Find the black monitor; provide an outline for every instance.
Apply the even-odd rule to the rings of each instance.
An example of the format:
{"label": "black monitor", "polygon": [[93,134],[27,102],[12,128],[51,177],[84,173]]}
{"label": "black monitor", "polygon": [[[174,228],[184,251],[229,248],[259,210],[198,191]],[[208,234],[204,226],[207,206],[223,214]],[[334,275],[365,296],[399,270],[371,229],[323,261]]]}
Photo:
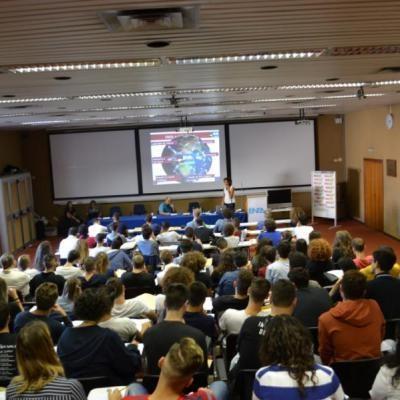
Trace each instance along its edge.
{"label": "black monitor", "polygon": [[278,189],[276,190],[268,190],[268,207],[271,208],[280,208],[291,207],[292,205],[292,190],[290,189]]}

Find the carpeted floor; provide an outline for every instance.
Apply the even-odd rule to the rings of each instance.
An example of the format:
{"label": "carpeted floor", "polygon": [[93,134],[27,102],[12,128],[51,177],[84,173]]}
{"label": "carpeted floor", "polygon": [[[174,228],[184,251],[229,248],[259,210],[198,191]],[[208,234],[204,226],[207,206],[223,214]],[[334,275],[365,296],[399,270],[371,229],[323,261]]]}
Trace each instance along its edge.
{"label": "carpeted floor", "polygon": [[[366,252],[369,254],[373,252],[379,245],[387,245],[393,247],[400,260],[400,240],[395,239],[381,232],[368,228],[363,224],[355,220],[344,220],[338,222],[339,226],[335,228],[332,228],[332,220],[316,219],[314,225],[314,229],[321,232],[322,236],[327,239],[332,244],[337,230],[348,230],[353,237],[360,237],[364,239],[366,243]],[[37,241],[27,248],[18,252],[16,256],[23,254],[29,254],[33,260],[37,245],[40,243]],[[59,237],[55,237],[48,239],[51,243],[54,251],[57,250],[60,239]]]}

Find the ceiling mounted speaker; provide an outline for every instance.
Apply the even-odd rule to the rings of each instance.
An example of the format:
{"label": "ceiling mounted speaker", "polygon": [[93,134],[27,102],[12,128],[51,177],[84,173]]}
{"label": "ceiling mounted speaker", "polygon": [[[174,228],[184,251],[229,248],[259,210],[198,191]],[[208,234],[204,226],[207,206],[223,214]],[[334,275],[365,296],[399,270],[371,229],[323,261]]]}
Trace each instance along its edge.
{"label": "ceiling mounted speaker", "polygon": [[97,13],[110,32],[154,31],[162,30],[193,29],[197,27],[199,22],[199,6],[183,6],[185,7],[161,8],[137,9],[129,10],[120,10],[104,11]]}

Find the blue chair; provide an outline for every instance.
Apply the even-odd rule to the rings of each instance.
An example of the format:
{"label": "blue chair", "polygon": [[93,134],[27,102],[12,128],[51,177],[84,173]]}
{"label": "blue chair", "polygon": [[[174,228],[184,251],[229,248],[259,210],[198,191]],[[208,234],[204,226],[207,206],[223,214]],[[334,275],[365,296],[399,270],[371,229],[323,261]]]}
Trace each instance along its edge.
{"label": "blue chair", "polygon": [[146,214],[146,210],[144,204],[135,204],[133,208],[133,214],[136,215],[144,215]]}

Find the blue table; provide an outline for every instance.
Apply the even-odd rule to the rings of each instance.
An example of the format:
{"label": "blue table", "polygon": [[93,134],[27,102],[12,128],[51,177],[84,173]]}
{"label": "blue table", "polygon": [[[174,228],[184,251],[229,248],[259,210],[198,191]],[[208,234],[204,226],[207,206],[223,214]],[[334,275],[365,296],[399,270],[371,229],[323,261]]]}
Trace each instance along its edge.
{"label": "blue table", "polygon": [[[154,215],[152,223],[162,224],[165,220],[169,222],[171,226],[177,226],[182,227],[184,226],[193,219],[193,215],[176,214],[178,215]],[[120,219],[121,223],[125,224],[128,229],[140,227],[145,223],[145,215],[133,215],[131,216],[121,216]],[[203,213],[201,216],[206,225],[214,225],[218,219],[223,218],[222,214],[212,213]],[[237,217],[241,222],[247,222],[247,212],[236,212],[233,217]],[[101,219],[101,225],[107,226],[111,223],[112,219],[110,217],[106,217]]]}

